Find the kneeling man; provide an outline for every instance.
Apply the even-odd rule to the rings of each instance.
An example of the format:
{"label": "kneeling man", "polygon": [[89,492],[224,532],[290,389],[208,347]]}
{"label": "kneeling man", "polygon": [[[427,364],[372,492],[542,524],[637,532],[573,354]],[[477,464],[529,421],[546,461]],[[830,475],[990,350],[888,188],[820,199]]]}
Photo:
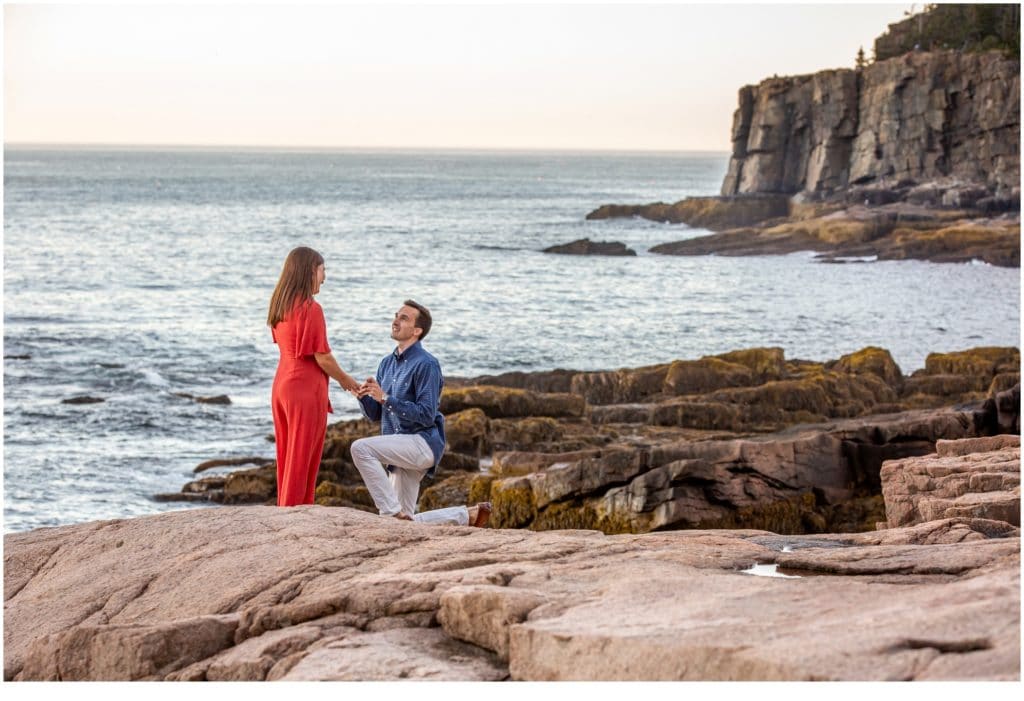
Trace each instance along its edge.
{"label": "kneeling man", "polygon": [[432,322],[429,310],[412,300],[406,300],[392,321],[391,336],[397,343],[395,350],[381,360],[375,377],[367,378],[357,392],[364,415],[372,421],[381,421],[381,435],[357,440],[351,446],[352,459],[381,515],[429,523],[485,526],[490,515],[492,505],[486,502],[471,507],[461,506],[416,513],[420,484],[424,476],[433,477],[445,449],[444,418],[439,409],[443,378],[438,360],[421,346],[421,342],[429,332]]}

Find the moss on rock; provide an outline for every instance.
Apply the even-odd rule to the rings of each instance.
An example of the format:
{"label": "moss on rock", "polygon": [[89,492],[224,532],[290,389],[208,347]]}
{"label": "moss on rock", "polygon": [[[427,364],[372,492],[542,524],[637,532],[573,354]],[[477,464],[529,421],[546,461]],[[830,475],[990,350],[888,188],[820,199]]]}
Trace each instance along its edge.
{"label": "moss on rock", "polygon": [[994,397],[1000,392],[1010,389],[1020,383],[1020,372],[1002,372],[994,376],[987,393],[987,397]]}
{"label": "moss on rock", "polygon": [[761,410],[757,418],[768,418],[770,410],[797,411],[805,411],[816,415],[827,416],[831,406],[829,397],[819,383],[808,379],[769,382],[757,387],[725,390],[710,395],[712,400],[729,404],[744,405]]}
{"label": "moss on rock", "polygon": [[806,492],[790,499],[776,501],[766,504],[760,504],[739,508],[724,518],[699,523],[694,528],[701,529],[748,529],[765,530],[780,534],[824,533],[828,523],[818,509],[814,493]]}
{"label": "moss on rock", "polygon": [[662,364],[631,369],[599,372],[584,372],[574,375],[571,384],[571,391],[583,397],[588,403],[598,405],[637,402],[661,394],[669,364]]}
{"label": "moss on rock", "polygon": [[979,383],[973,378],[969,376],[948,374],[938,374],[932,375],[916,373],[906,380],[903,391],[904,397],[908,399],[914,395],[921,394],[944,398],[956,398],[972,391]]}
{"label": "moss on rock", "polygon": [[532,392],[525,390],[488,386],[472,386],[460,388],[443,390],[440,409],[443,414],[447,415],[473,408],[479,408],[490,418],[526,417],[535,416],[564,417],[580,417],[584,415],[585,403],[584,398],[571,394],[549,394]]}
{"label": "moss on rock", "polygon": [[718,430],[741,431],[746,425],[743,413],[738,407],[720,402],[672,401],[659,404],[651,410],[650,423],[661,426],[675,426],[705,430]]}
{"label": "moss on rock", "polygon": [[495,479],[492,475],[483,475],[477,474],[470,483],[468,492],[467,503],[471,505],[481,502],[491,501],[491,486]]}
{"label": "moss on rock", "polygon": [[786,363],[783,349],[778,347],[757,347],[734,351],[713,356],[726,362],[742,365],[750,369],[754,383],[759,384],[769,381],[784,379],[787,375]]}
{"label": "moss on rock", "polygon": [[878,347],[870,346],[850,354],[842,356],[833,366],[834,371],[858,374],[871,374],[878,377],[890,387],[899,392],[904,380],[903,375],[899,367],[895,362],[888,350]]}
{"label": "moss on rock", "polygon": [[340,506],[359,509],[377,514],[377,510],[367,489],[362,486],[352,487],[329,481],[319,483],[315,492],[315,503],[319,505],[336,507]]}
{"label": "moss on rock", "polygon": [[470,486],[477,475],[464,472],[450,476],[423,489],[420,494],[417,507],[420,512],[441,508],[463,505],[469,503]]}
{"label": "moss on rock", "polygon": [[672,363],[664,379],[665,392],[676,395],[687,395],[702,394],[719,389],[750,386],[753,382],[753,375],[750,369],[744,365],[727,361],[713,357],[707,357],[697,360],[678,360]]}
{"label": "moss on rock", "polygon": [[582,501],[577,500],[569,502],[558,502],[550,505],[538,513],[534,520],[529,525],[530,530],[555,530],[572,529],[597,530],[598,517],[596,513],[592,507]]}
{"label": "moss on rock", "polygon": [[351,460],[350,452],[351,444],[357,439],[370,436],[379,435],[380,431],[379,425],[366,419],[357,419],[336,422],[327,427],[323,452],[323,459],[334,459]]}
{"label": "moss on rock", "polygon": [[276,497],[276,463],[268,466],[237,471],[226,476],[224,484],[224,504],[262,503]]}
{"label": "moss on rock", "polygon": [[490,421],[489,440],[495,450],[509,451],[530,450],[537,444],[561,440],[565,433],[565,429],[562,422],[550,417],[528,417],[523,419],[494,419]]}
{"label": "moss on rock", "polygon": [[493,509],[491,519],[492,526],[496,528],[520,528],[529,525],[537,516],[536,502],[530,479],[523,477],[508,478],[491,482],[491,501]]}
{"label": "moss on rock", "polygon": [[925,363],[925,375],[958,375],[970,378],[970,391],[986,391],[996,374],[1020,371],[1020,354],[1018,349],[1013,347],[978,347],[964,351],[948,353],[932,353],[927,356]]}
{"label": "moss on rock", "polygon": [[488,438],[489,421],[485,413],[480,408],[471,408],[445,416],[445,431],[448,446],[450,450],[478,457],[491,449]]}

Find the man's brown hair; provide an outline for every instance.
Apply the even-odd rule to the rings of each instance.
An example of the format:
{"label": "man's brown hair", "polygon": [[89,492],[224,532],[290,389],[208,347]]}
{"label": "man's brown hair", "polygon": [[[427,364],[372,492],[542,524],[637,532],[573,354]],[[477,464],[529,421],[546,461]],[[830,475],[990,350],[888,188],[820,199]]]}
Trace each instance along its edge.
{"label": "man's brown hair", "polygon": [[427,336],[432,324],[432,319],[429,309],[412,300],[405,300],[404,305],[416,309],[418,313],[414,326],[421,329],[422,333],[418,340],[421,340]]}

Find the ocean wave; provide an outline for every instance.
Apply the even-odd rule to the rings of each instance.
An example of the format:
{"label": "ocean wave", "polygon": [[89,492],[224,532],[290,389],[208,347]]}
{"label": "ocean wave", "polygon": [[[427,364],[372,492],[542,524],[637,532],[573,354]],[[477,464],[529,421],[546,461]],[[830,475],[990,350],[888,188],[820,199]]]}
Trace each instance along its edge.
{"label": "ocean wave", "polygon": [[138,371],[149,385],[159,387],[171,387],[170,382],[154,369],[150,367],[138,369]]}
{"label": "ocean wave", "polygon": [[476,244],[470,247],[476,250],[512,251],[513,251],[528,250],[521,247],[510,247],[494,245]]}

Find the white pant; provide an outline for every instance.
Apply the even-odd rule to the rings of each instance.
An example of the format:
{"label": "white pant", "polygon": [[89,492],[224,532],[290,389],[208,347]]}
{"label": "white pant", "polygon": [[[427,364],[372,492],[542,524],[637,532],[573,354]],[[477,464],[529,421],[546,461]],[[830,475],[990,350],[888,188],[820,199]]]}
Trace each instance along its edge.
{"label": "white pant", "polygon": [[[351,448],[353,461],[381,515],[393,516],[401,512],[412,515],[414,521],[454,525],[468,525],[468,510],[466,506],[450,507],[416,514],[420,482],[427,471],[434,466],[434,455],[423,436],[408,434],[395,434],[363,438],[353,442]],[[384,468],[385,463],[393,468],[389,476]]]}

